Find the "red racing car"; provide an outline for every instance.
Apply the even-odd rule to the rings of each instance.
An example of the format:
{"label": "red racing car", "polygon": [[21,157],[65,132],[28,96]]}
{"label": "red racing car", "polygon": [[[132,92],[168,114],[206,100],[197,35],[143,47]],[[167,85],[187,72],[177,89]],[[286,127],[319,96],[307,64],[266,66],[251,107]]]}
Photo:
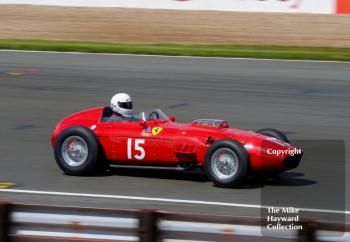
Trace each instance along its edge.
{"label": "red racing car", "polygon": [[110,118],[113,111],[108,107],[101,107],[76,113],[60,121],[53,131],[51,141],[54,151],[55,159],[59,167],[68,175],[88,175],[100,170],[105,170],[111,164],[133,166],[142,166],[162,168],[191,169],[199,166],[204,169],[209,178],[217,185],[231,187],[240,185],[248,175],[268,175],[277,174],[298,167],[302,156],[302,150],[292,146],[284,134],[274,129],[263,129],[256,132],[246,131],[230,128],[227,121],[215,119],[200,119],[187,123],[178,123],[173,116],[168,117],[159,109],[155,109],[149,112],[142,112],[133,116],[133,120],[114,120]]}

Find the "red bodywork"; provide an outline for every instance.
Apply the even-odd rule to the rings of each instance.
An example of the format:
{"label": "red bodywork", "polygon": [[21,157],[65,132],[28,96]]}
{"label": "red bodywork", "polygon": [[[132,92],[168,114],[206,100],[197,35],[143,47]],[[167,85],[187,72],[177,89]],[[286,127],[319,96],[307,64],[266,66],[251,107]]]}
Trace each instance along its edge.
{"label": "red bodywork", "polygon": [[245,131],[227,127],[228,123],[224,121],[219,127],[208,126],[196,123],[179,123],[168,120],[152,120],[145,123],[139,122],[100,122],[103,108],[101,107],[80,112],[72,115],[62,120],[54,129],[51,140],[53,148],[57,138],[64,129],[74,126],[82,126],[92,129],[103,148],[107,159],[116,164],[160,166],[175,166],[179,164],[190,163],[197,163],[205,166],[205,155],[211,144],[215,141],[223,139],[232,139],[238,141],[245,147],[249,154],[249,171],[255,173],[268,172],[282,172],[294,168],[298,166],[301,155],[279,154],[280,155],[272,154],[272,150],[295,150],[296,148],[291,145],[284,142],[275,140],[263,135],[250,131]]}

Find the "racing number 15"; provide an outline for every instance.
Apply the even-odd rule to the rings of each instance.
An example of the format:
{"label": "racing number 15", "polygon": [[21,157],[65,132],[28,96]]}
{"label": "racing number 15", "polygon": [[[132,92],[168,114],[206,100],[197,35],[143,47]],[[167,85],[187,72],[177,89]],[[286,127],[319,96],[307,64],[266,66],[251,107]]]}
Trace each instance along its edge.
{"label": "racing number 15", "polygon": [[[135,154],[134,157],[135,159],[140,160],[144,159],[145,155],[145,151],[143,147],[140,146],[140,144],[144,144],[145,142],[145,140],[143,139],[135,139],[134,145],[134,149],[135,151],[139,151],[139,154]],[[130,138],[128,138],[127,143],[127,153],[128,159],[132,159],[132,139]]]}

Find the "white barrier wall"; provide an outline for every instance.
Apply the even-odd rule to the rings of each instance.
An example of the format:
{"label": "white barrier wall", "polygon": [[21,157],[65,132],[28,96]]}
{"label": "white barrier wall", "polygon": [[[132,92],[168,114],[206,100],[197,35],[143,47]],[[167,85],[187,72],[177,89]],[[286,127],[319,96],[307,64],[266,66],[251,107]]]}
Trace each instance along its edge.
{"label": "white barrier wall", "polygon": [[104,7],[114,7],[137,8],[168,9],[197,10],[207,10],[230,11],[255,12],[272,12],[295,13],[318,13],[331,14],[336,13],[336,5],[338,0],[0,0],[0,4],[26,4],[45,5],[68,6]]}

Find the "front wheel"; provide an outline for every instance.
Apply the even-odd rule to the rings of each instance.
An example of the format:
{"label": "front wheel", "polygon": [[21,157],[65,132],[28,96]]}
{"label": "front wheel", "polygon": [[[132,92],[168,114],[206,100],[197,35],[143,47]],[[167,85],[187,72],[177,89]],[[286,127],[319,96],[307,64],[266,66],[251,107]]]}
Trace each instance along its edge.
{"label": "front wheel", "polygon": [[[255,132],[269,137],[271,137],[289,144],[290,142],[286,135],[284,134],[280,131],[275,129],[269,128],[265,128],[257,131]],[[262,180],[268,179],[271,178],[275,178],[280,174],[283,172],[269,172],[271,173],[258,174],[257,177]]]}
{"label": "front wheel", "polygon": [[98,141],[93,132],[89,129],[79,126],[75,126],[77,127],[72,127],[65,130],[58,136],[54,149],[55,158],[58,165],[66,174],[71,175],[87,175],[93,173],[97,167],[97,163],[99,151],[99,145]]}
{"label": "front wheel", "polygon": [[217,186],[228,187],[233,187],[241,185],[247,175],[248,167],[248,154],[244,147],[238,142],[230,139],[225,139],[214,142],[208,150],[205,157],[205,169],[208,176]]}
{"label": "front wheel", "polygon": [[290,143],[289,139],[281,132],[275,129],[269,128],[265,128],[257,131],[256,132],[263,135],[277,139],[287,143]]}

